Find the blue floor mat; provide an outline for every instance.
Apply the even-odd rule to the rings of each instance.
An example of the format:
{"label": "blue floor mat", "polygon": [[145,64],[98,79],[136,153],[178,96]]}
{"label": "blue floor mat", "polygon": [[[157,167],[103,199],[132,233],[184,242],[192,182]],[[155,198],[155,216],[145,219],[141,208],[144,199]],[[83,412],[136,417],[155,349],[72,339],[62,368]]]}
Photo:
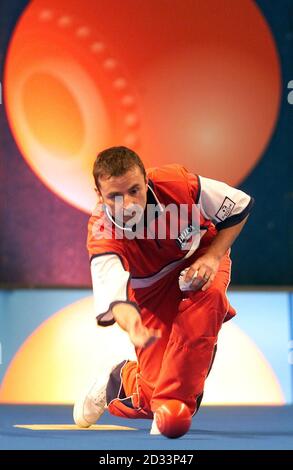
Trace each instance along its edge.
{"label": "blue floor mat", "polygon": [[5,450],[17,449],[38,450],[94,450],[98,449],[105,450],[151,449],[168,450],[241,450],[260,450],[264,449],[279,450],[293,449],[293,406],[273,407],[202,407],[198,414],[194,417],[190,431],[179,439],[169,439],[162,436],[153,436],[149,435],[151,420],[133,420],[114,417],[107,412],[102,416],[98,424],[132,427],[137,430],[99,430],[95,431],[33,430],[13,427],[17,425],[38,424],[73,424],[72,417],[72,407],[66,406],[22,406],[0,405],[0,449]]}

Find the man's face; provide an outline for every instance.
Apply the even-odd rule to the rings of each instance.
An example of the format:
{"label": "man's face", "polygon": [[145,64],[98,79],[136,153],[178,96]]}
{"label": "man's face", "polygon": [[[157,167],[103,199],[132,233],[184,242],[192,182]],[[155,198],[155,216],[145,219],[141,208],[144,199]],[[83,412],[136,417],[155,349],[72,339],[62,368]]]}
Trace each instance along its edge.
{"label": "man's face", "polygon": [[107,205],[116,221],[122,223],[129,225],[137,224],[141,218],[146,206],[147,198],[147,181],[145,181],[144,176],[138,166],[137,165],[121,176],[106,178],[100,178],[99,183],[100,183],[98,191],[102,199],[103,203]]}

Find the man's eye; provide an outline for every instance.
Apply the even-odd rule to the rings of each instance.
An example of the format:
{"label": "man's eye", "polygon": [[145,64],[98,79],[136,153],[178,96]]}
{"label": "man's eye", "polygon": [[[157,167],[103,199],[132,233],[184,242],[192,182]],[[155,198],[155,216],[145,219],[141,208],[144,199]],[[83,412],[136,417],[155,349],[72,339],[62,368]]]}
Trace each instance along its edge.
{"label": "man's eye", "polygon": [[132,192],[131,193],[132,195],[137,193],[138,191],[138,189],[134,189],[130,191]]}

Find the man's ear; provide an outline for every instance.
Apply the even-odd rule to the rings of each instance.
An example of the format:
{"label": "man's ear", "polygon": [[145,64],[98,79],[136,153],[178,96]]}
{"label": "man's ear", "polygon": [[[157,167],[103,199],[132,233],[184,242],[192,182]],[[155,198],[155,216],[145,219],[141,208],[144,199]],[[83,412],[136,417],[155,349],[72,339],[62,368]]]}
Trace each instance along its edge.
{"label": "man's ear", "polygon": [[99,188],[95,187],[94,189],[96,193],[98,199],[98,203],[102,203],[103,201],[102,195]]}

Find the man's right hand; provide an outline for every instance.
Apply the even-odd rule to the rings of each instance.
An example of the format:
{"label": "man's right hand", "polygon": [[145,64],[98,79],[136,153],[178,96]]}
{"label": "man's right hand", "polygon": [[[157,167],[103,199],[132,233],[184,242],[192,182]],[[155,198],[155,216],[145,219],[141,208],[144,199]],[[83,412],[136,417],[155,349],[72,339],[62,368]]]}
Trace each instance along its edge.
{"label": "man's right hand", "polygon": [[141,317],[136,308],[132,305],[126,302],[121,302],[112,307],[112,312],[116,321],[122,329],[126,331],[129,336],[131,341],[135,347],[142,348],[146,348],[161,337],[161,331],[154,329],[145,327],[142,322]]}
{"label": "man's right hand", "polygon": [[128,332],[130,339],[135,347],[144,348],[149,346],[161,337],[161,331],[153,328],[148,328],[143,325],[140,316],[130,325]]}

